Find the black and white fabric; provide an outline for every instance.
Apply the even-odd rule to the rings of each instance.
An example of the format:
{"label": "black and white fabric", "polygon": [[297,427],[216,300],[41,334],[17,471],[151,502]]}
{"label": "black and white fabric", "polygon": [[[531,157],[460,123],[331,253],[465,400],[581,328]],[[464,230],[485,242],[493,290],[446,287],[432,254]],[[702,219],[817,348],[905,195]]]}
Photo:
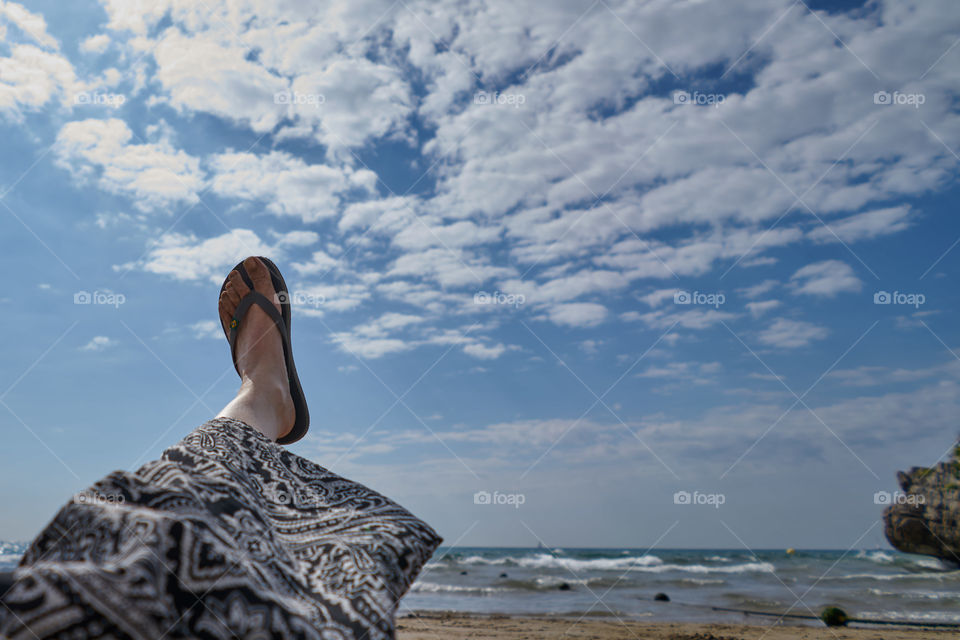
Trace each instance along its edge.
{"label": "black and white fabric", "polygon": [[398,602],[441,541],[432,528],[383,495],[339,476],[279,446],[242,421],[218,418],[203,424],[157,459],[134,472],[112,472],[62,508],[26,551],[0,607],[0,638],[130,638],[155,640],[181,638],[295,638],[333,640],[372,640],[394,638],[394,614]]}

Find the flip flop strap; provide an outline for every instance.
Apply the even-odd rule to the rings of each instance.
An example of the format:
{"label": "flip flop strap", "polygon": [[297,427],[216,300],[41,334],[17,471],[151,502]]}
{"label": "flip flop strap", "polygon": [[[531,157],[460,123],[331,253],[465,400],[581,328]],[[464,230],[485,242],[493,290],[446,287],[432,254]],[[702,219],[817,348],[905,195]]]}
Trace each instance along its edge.
{"label": "flip flop strap", "polygon": [[238,332],[241,322],[251,307],[255,304],[264,310],[273,321],[280,333],[283,345],[285,362],[287,366],[288,379],[290,375],[289,352],[289,343],[286,325],[281,314],[271,300],[259,292],[252,290],[244,296],[231,319],[229,341],[233,362],[239,376],[240,375],[236,357],[236,345]]}

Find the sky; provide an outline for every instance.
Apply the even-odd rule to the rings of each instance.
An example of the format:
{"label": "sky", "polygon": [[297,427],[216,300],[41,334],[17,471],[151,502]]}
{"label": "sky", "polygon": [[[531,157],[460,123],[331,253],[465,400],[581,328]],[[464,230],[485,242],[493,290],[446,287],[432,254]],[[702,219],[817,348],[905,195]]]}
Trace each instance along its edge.
{"label": "sky", "polygon": [[0,326],[5,338],[0,365],[0,539],[29,540],[74,493],[115,469],[136,469],[218,412],[239,386],[215,312],[219,286],[231,267],[248,254],[270,256],[284,272],[294,304],[293,344],[312,419],[310,434],[290,450],[392,497],[431,524],[453,545],[858,549],[883,545],[881,513],[899,470],[944,460],[960,429],[960,332],[956,326],[960,228],[956,215],[960,142],[960,6],[952,0],[829,3],[800,0],[650,1],[353,0],[349,2],[126,0],[0,2]]}

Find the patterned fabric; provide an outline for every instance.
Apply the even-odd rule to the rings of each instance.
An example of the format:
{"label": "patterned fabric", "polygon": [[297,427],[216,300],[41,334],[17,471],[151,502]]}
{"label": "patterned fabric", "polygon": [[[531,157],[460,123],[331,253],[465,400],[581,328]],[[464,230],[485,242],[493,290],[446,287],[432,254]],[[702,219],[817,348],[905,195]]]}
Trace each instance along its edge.
{"label": "patterned fabric", "polygon": [[282,448],[245,423],[223,418],[206,422],[156,460],[133,472],[114,471],[62,508],[26,552],[0,608],[0,637],[19,638],[304,638],[328,640],[372,640],[393,638],[395,606],[442,539],[426,524],[381,494],[334,474]]}

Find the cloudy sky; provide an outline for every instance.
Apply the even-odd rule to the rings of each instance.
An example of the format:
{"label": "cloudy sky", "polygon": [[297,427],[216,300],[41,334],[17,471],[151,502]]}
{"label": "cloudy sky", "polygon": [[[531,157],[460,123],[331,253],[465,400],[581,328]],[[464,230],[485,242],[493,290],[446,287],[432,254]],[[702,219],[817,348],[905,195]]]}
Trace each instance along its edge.
{"label": "cloudy sky", "polygon": [[[271,255],[285,272],[295,302],[294,345],[313,420],[310,435],[292,450],[387,493],[436,526],[449,544],[707,547],[872,547],[883,542],[874,492],[895,489],[895,471],[943,459],[960,428],[960,333],[956,325],[960,225],[955,218],[960,145],[960,8],[954,1],[814,2],[808,0],[638,1],[353,0],[349,2],[122,0],[0,2],[0,325],[6,338],[0,368],[1,539],[29,539],[73,493],[113,469],[138,467],[220,409],[238,385],[216,317],[217,290],[229,267],[248,254]],[[474,504],[478,491],[524,495],[522,507]],[[677,491],[724,495],[722,507],[673,503]]]}

